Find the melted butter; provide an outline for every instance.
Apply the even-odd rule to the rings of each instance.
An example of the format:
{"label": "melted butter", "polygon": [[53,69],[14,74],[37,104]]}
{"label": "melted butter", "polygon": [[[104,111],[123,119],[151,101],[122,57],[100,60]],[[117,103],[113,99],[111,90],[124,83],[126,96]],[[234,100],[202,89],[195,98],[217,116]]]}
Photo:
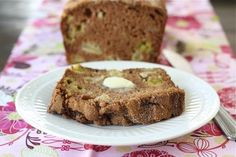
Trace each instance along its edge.
{"label": "melted butter", "polygon": [[131,81],[124,78],[122,77],[112,76],[110,77],[106,77],[108,78],[104,79],[103,84],[103,86],[107,87],[111,89],[126,88],[134,88],[135,86],[135,84]]}

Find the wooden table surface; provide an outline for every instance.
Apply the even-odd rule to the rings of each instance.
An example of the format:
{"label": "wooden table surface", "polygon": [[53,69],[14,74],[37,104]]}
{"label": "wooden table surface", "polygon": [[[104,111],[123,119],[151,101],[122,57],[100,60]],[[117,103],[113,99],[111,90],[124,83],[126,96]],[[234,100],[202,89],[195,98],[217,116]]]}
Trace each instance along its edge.
{"label": "wooden table surface", "polygon": [[[29,17],[36,13],[35,9],[37,5],[41,0],[0,0],[0,71],[1,71],[7,60],[7,59],[10,54],[11,50],[19,35],[22,30],[25,26]],[[213,5],[216,10],[216,12],[220,18],[221,22],[226,33],[228,39],[234,51],[235,53],[236,51],[236,32],[235,34],[236,26],[236,1],[234,0],[226,0],[228,1],[220,0],[211,0],[211,1]]]}

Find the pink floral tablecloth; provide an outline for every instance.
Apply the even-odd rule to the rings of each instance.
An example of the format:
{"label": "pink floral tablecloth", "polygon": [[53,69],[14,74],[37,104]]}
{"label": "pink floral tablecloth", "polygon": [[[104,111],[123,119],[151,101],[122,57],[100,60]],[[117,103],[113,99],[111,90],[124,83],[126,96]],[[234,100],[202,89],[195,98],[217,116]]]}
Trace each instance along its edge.
{"label": "pink floral tablecloth", "polygon": [[[66,65],[63,46],[59,26],[60,16],[65,0],[44,0],[40,4],[36,15],[30,21],[20,36],[13,49],[10,57],[5,67],[0,76],[0,157],[85,157],[89,156],[108,157],[204,157],[236,157],[236,142],[227,140],[214,122],[210,122],[202,127],[187,135],[174,139],[152,144],[114,147],[108,146],[100,146],[75,142],[64,139],[42,132],[26,123],[18,114],[15,108],[14,101],[15,95],[20,88],[27,82],[43,73],[58,67]],[[214,12],[212,7],[208,0],[168,0],[167,5],[169,14],[163,46],[182,53],[189,61],[197,75],[212,85],[219,95],[222,103],[227,110],[236,118],[236,60],[226,38],[221,26],[218,18]],[[161,62],[168,65],[168,63],[163,56]]]}

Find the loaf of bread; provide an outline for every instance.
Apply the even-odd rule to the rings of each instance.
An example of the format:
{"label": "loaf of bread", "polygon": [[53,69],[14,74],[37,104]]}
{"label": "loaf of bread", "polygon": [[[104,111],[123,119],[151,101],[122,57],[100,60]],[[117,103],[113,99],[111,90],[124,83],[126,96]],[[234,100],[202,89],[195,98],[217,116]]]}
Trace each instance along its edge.
{"label": "loaf of bread", "polygon": [[164,0],[69,0],[64,9],[61,21],[61,31],[63,36],[63,40],[66,53],[66,57],[69,64],[94,60],[139,60],[151,62],[156,62],[159,54],[163,36],[167,15]]}
{"label": "loaf of bread", "polygon": [[58,83],[54,91],[48,110],[49,113],[59,114],[85,124],[92,123],[99,125],[122,125],[149,124],[180,115],[183,111],[184,107],[184,99],[185,95],[183,90],[174,85],[170,78],[165,71],[159,68],[149,69],[129,69],[121,71],[111,70],[97,70],[78,66],[67,69],[62,79]]}

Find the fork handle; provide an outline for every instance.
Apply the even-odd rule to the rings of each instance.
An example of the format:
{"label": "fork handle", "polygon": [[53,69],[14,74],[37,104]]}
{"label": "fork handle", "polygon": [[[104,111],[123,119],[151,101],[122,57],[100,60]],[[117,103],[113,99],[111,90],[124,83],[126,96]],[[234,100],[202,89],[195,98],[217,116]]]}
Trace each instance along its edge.
{"label": "fork handle", "polygon": [[217,114],[214,118],[214,119],[216,122],[220,127],[225,134],[229,140],[236,140],[236,122],[234,118],[226,111],[222,105],[221,105],[219,110]]}

